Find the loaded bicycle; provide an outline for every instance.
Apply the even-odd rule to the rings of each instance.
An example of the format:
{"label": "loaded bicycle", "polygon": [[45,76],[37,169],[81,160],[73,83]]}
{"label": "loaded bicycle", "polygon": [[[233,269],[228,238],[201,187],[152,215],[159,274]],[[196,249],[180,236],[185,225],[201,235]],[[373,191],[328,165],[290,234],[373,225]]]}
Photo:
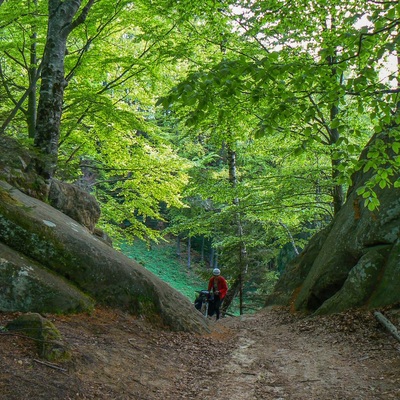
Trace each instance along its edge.
{"label": "loaded bicycle", "polygon": [[213,293],[207,290],[199,290],[201,291],[196,291],[197,294],[194,302],[195,308],[201,312],[206,318],[214,313],[213,310]]}

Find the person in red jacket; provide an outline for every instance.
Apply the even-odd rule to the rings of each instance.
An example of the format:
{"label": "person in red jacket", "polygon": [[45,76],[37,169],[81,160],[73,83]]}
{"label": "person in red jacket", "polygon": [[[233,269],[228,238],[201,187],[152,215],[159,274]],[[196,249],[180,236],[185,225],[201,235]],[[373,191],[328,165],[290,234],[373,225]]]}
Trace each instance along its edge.
{"label": "person in red jacket", "polygon": [[223,300],[226,295],[228,288],[227,283],[224,277],[220,275],[220,271],[217,267],[213,271],[213,276],[209,279],[208,290],[213,292],[214,296],[213,309],[210,314],[211,317],[215,311],[216,314],[216,319],[218,320],[220,316],[220,307]]}

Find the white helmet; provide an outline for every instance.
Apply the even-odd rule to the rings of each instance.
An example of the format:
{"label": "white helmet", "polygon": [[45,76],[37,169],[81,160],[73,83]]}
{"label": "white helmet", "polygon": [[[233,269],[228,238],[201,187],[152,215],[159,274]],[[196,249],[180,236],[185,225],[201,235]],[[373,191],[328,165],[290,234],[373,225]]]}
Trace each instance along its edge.
{"label": "white helmet", "polygon": [[213,269],[213,275],[216,276],[220,275],[220,270],[218,268],[214,268],[216,269]]}

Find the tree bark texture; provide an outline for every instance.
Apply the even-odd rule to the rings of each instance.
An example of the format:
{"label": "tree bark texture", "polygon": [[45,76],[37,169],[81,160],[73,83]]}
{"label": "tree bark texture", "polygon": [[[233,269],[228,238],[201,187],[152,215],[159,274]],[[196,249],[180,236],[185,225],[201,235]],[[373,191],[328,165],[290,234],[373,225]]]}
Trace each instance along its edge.
{"label": "tree bark texture", "polygon": [[215,250],[214,248],[211,248],[209,262],[211,268],[215,267],[214,266],[214,262]]}
{"label": "tree bark texture", "polygon": [[[28,125],[28,134],[31,139],[35,137],[36,122],[37,110],[37,103],[36,99],[37,91],[37,74],[38,70],[37,65],[37,50],[36,39],[37,41],[36,24],[31,26],[32,31],[31,35],[32,43],[30,47],[30,65],[28,74],[29,76],[30,91],[28,97],[27,123]],[[36,10],[37,6],[37,0],[33,0],[32,3]]]}
{"label": "tree bark texture", "polygon": [[43,155],[43,159],[38,166],[38,173],[46,179],[51,179],[56,169],[58,154],[58,146],[60,134],[60,125],[62,113],[64,92],[66,85],[64,69],[64,65],[68,35],[70,34],[73,29],[85,20],[88,12],[93,4],[94,0],[89,0],[79,16],[74,20],[82,2],[81,0],[49,0],[48,10],[49,12],[47,35],[42,64],[41,82],[34,142]]}
{"label": "tree bark texture", "polygon": [[[334,211],[335,216],[339,212],[342,207],[344,203],[344,195],[343,186],[336,182],[338,178],[339,174],[339,167],[342,161],[341,159],[336,159],[332,158],[332,178],[334,183],[332,188],[332,192]],[[333,79],[338,79],[342,80],[342,75],[338,76],[338,72],[335,67],[336,61],[336,53],[335,56],[329,56],[327,60],[329,65],[332,67],[331,74]],[[336,144],[340,137],[339,129],[330,127],[329,130],[329,135],[330,145]],[[340,111],[337,105],[333,104],[330,109],[330,124],[337,119]],[[333,30],[334,25],[332,25]]]}

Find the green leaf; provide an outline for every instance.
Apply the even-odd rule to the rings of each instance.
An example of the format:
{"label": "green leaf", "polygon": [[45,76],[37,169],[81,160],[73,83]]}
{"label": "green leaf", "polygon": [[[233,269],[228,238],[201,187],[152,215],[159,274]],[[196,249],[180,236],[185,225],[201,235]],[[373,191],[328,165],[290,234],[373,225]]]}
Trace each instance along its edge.
{"label": "green leaf", "polygon": [[392,20],[396,18],[396,10],[393,6],[393,8],[389,9],[387,13],[387,18],[392,19]]}
{"label": "green leaf", "polygon": [[371,192],[369,191],[365,191],[364,193],[363,191],[362,197],[365,199],[371,199],[370,194],[371,196]]}
{"label": "green leaf", "polygon": [[392,144],[392,148],[395,153],[398,154],[399,154],[400,146],[400,142],[393,142]]}
{"label": "green leaf", "polygon": [[306,127],[304,131],[304,135],[306,136],[310,136],[312,132],[312,128],[310,127]]}
{"label": "green leaf", "polygon": [[338,128],[339,124],[340,124],[340,120],[336,118],[337,119],[334,119],[331,123],[331,128],[333,129]]}

